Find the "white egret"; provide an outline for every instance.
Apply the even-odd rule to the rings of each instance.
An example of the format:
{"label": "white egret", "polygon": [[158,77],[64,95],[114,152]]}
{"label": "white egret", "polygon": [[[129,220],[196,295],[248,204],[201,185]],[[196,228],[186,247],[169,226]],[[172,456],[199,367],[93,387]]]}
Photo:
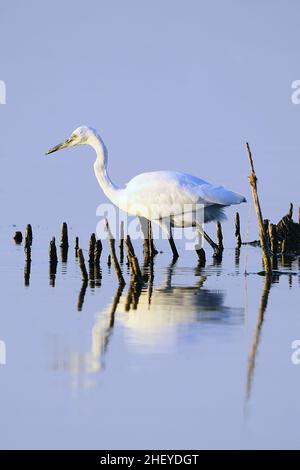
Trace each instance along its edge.
{"label": "white egret", "polygon": [[98,181],[104,193],[115,205],[129,214],[150,220],[159,224],[167,235],[175,258],[179,256],[172,235],[172,227],[185,227],[196,226],[199,236],[204,235],[206,240],[215,248],[215,244],[202,229],[201,222],[219,221],[225,218],[223,207],[246,202],[245,197],[222,186],[215,186],[197,177],[183,173],[171,171],[158,171],[139,174],[129,181],[125,188],[119,188],[115,186],[109,177],[107,171],[108,154],[106,146],[94,128],[83,126],[76,129],[66,141],[50,149],[46,154],[50,154],[64,148],[80,145],[89,145],[95,150],[97,157],[93,167]]}

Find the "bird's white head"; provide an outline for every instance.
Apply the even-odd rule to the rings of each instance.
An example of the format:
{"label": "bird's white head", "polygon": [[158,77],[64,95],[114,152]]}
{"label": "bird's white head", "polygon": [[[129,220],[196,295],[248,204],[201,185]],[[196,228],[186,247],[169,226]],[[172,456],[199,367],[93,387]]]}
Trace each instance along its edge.
{"label": "bird's white head", "polygon": [[59,150],[69,147],[86,144],[90,144],[97,135],[96,130],[90,127],[85,126],[81,126],[74,130],[68,139],[61,143],[53,147],[46,152],[46,155],[51,154]]}

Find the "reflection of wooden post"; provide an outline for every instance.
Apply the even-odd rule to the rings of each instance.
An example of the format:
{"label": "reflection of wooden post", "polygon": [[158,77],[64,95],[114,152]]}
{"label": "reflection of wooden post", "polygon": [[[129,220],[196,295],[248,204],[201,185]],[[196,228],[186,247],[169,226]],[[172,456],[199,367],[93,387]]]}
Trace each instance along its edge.
{"label": "reflection of wooden post", "polygon": [[125,281],[119,264],[116,254],[115,249],[115,241],[110,230],[110,229],[107,219],[106,221],[106,229],[108,233],[108,238],[111,254],[111,258],[113,262],[115,272],[117,276],[118,280],[121,285],[125,285]]}
{"label": "reflection of wooden post", "polygon": [[26,244],[25,247],[24,252],[25,250],[25,261],[24,278],[24,282],[26,287],[29,286],[30,282],[31,264],[31,246],[30,244]]}
{"label": "reflection of wooden post", "polygon": [[250,148],[247,142],[246,147],[251,169],[251,174],[249,177],[249,182],[251,187],[253,199],[258,221],[260,240],[262,250],[263,262],[266,275],[270,275],[272,273],[272,269],[271,264],[270,255],[266,238],[264,230],[263,218],[257,189],[257,178],[255,172],[254,165]]}
{"label": "reflection of wooden post", "polygon": [[83,306],[85,297],[86,291],[88,285],[88,281],[87,280],[83,280],[82,283],[82,285],[78,296],[77,309],[79,312],[82,311]]}
{"label": "reflection of wooden post", "polygon": [[271,276],[265,276],[264,285],[262,293],[258,312],[258,316],[253,340],[250,352],[248,359],[247,382],[247,398],[251,397],[250,396],[254,373],[257,350],[260,338],[261,330],[263,324],[265,311],[267,307],[268,300],[271,286]]}
{"label": "reflection of wooden post", "polygon": [[240,231],[240,217],[238,212],[236,212],[235,217],[235,235],[237,242],[237,247],[240,248],[242,244],[241,236]]}

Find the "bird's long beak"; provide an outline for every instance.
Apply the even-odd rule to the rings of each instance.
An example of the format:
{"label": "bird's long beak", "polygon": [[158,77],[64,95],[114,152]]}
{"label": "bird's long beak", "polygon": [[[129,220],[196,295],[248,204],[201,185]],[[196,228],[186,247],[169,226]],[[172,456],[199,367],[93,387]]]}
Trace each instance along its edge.
{"label": "bird's long beak", "polygon": [[68,147],[72,141],[71,137],[64,142],[57,145],[53,147],[46,152],[46,155],[48,155],[64,148]]}

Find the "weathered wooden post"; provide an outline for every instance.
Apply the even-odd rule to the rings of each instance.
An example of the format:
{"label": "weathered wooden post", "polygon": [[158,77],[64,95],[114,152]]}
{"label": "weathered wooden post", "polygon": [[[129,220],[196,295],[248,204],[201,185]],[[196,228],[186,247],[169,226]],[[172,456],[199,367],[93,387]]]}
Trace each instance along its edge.
{"label": "weathered wooden post", "polygon": [[29,245],[28,244],[31,246],[32,245],[33,237],[32,227],[31,224],[27,224],[25,231],[25,245]]}
{"label": "weathered wooden post", "polygon": [[242,242],[240,230],[240,216],[238,212],[236,212],[235,217],[235,235],[237,242],[237,247],[240,248],[242,244]]}
{"label": "weathered wooden post", "polygon": [[78,250],[78,254],[79,264],[81,271],[83,281],[88,281],[88,274],[86,269],[85,262],[82,250],[80,247]]}
{"label": "weathered wooden post", "polygon": [[263,218],[257,189],[257,178],[255,172],[254,165],[251,152],[250,147],[248,143],[246,143],[246,147],[251,169],[251,174],[249,177],[249,182],[251,187],[253,199],[258,221],[260,240],[262,251],[263,262],[266,275],[270,276],[272,273],[272,269],[270,256],[269,249],[264,230]]}
{"label": "weathered wooden post", "polygon": [[269,233],[270,246],[272,255],[272,265],[273,269],[277,269],[278,265],[277,260],[278,247],[277,230],[277,226],[271,223],[270,223],[268,227]]}
{"label": "weathered wooden post", "polygon": [[218,220],[217,225],[217,233],[218,247],[218,251],[214,253],[214,257],[220,259],[221,261],[223,253],[224,249],[223,240],[222,227],[220,222]]}
{"label": "weathered wooden post", "polygon": [[53,288],[55,286],[55,282],[57,269],[57,265],[58,261],[56,245],[55,241],[55,237],[54,236],[50,242],[49,249],[49,276],[50,284]]}
{"label": "weathered wooden post", "polygon": [[113,262],[115,272],[117,276],[119,283],[119,284],[124,285],[126,284],[116,255],[115,248],[115,241],[110,230],[109,224],[107,220],[106,221],[106,229],[108,233],[108,238],[111,254],[111,258]]}
{"label": "weathered wooden post", "polygon": [[124,260],[124,221],[121,221],[120,226],[120,239],[119,243],[120,257],[120,263],[123,264]]}
{"label": "weathered wooden post", "polygon": [[133,246],[129,235],[127,235],[125,243],[126,246],[128,259],[130,264],[131,270],[134,276],[138,283],[143,284],[143,279],[138,260],[135,254]]}
{"label": "weathered wooden post", "polygon": [[101,278],[100,259],[102,251],[102,243],[100,239],[98,240],[96,240],[96,242],[94,252],[94,276],[96,284],[99,286],[101,285]]}
{"label": "weathered wooden post", "polygon": [[80,237],[76,236],[75,241],[75,255],[76,259],[78,257],[79,243],[79,238]]}

